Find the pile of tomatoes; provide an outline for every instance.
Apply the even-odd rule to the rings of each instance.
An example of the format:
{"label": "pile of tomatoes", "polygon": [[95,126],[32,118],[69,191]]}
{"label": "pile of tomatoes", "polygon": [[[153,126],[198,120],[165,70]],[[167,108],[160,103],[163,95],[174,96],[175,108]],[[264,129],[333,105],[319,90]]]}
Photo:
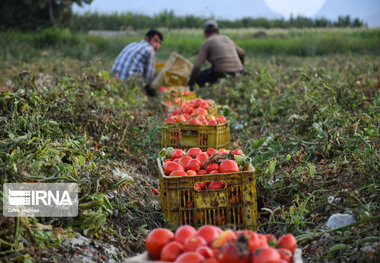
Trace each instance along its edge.
{"label": "pile of tomatoes", "polygon": [[284,263],[293,261],[293,255],[297,246],[296,240],[292,234],[286,234],[282,236],[277,240],[276,237],[270,234],[260,234],[250,230],[240,230],[236,231],[228,230],[223,230],[216,226],[210,225],[201,226],[198,230],[189,225],[181,225],[174,233],[170,230],[165,228],[157,228],[151,231],[147,237],[145,244],[146,249],[150,259],[166,262],[199,263],[235,263],[239,262],[244,263]]}
{"label": "pile of tomatoes", "polygon": [[[193,147],[185,151],[181,149],[173,149],[169,151],[166,151],[163,157],[163,163],[162,167],[166,176],[187,176],[224,173],[235,173],[241,170],[238,163],[235,159],[241,160],[241,150],[235,149],[230,151],[223,148],[217,150],[213,148],[208,148],[206,152],[203,152],[199,147]],[[195,184],[195,190],[211,190],[222,189],[226,186],[224,181],[213,181],[211,182],[199,182]]]}
{"label": "pile of tomatoes", "polygon": [[218,116],[210,115],[208,111],[210,107],[210,103],[212,104],[215,102],[212,100],[207,100],[198,98],[194,100],[183,101],[180,109],[175,109],[165,120],[166,123],[181,123],[195,125],[213,125],[222,124],[226,123],[226,118],[222,115]]}
{"label": "pile of tomatoes", "polygon": [[182,86],[165,87],[163,86],[159,88],[159,91],[163,98],[162,99],[164,103],[168,106],[173,106],[173,105],[179,108],[181,107],[183,102],[185,101],[187,96],[190,95],[190,91],[186,88]]}

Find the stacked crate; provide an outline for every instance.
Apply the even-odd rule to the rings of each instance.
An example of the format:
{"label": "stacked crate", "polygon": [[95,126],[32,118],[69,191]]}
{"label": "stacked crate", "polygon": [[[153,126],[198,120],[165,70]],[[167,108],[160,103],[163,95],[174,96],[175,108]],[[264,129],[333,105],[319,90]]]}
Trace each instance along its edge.
{"label": "stacked crate", "polygon": [[[168,227],[175,229],[184,224],[189,224],[197,227],[207,224],[236,229],[249,229],[256,230],[257,208],[255,174],[252,166],[247,166],[244,170],[234,173],[227,173],[185,176],[166,176],[162,168],[163,160],[158,158],[157,162],[159,174],[161,202],[162,211],[169,220]],[[221,149],[228,149],[230,145],[230,131],[228,122],[222,121],[199,124],[193,124],[189,115],[185,121],[182,117],[175,120],[176,115],[187,115],[180,111],[184,106],[197,100],[196,93],[190,91],[186,86],[192,66],[188,61],[174,52],[155,80],[155,84],[160,86],[161,106],[166,119],[161,134],[161,144],[162,148],[170,147],[185,150],[195,147],[200,148],[204,153],[208,148]],[[225,181],[225,187],[221,189],[199,191],[195,189],[194,185],[199,182],[204,183],[213,181]],[[217,104],[211,100],[203,100],[208,102],[207,111],[207,116],[211,115],[210,119],[220,117]],[[168,121],[168,118],[174,118],[174,120]]]}

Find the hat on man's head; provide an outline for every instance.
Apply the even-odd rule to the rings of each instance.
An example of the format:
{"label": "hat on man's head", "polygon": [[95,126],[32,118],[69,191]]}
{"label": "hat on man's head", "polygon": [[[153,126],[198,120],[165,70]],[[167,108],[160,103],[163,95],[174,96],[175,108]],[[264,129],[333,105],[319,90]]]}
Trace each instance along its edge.
{"label": "hat on man's head", "polygon": [[218,23],[217,25],[216,21],[212,20],[208,20],[210,21],[205,22],[204,26],[204,30],[218,29]]}

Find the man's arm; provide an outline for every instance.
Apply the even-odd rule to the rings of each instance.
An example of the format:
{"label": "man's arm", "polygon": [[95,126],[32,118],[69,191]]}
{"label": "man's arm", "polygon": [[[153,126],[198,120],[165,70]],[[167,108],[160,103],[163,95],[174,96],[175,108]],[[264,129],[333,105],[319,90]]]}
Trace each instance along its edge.
{"label": "man's arm", "polygon": [[244,66],[245,58],[245,54],[244,50],[239,47],[239,46],[235,44],[235,47],[240,60],[241,60],[241,61]]}

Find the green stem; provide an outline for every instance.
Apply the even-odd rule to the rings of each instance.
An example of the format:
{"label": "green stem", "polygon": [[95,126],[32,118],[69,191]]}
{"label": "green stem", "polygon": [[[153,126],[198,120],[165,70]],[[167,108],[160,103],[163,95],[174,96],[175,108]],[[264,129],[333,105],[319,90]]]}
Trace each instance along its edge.
{"label": "green stem", "polygon": [[0,243],[6,245],[10,247],[13,247],[15,245],[13,244],[8,242],[0,238]]}
{"label": "green stem", "polygon": [[19,240],[20,228],[20,218],[18,217],[16,217],[15,232],[15,239],[14,243],[15,243]]}

